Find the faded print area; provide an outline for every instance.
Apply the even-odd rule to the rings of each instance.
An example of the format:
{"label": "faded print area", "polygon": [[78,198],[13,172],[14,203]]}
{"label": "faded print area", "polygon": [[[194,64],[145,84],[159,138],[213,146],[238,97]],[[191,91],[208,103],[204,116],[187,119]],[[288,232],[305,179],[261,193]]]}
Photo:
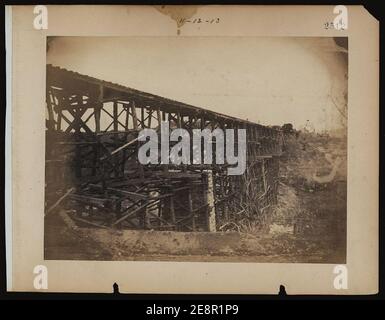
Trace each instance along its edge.
{"label": "faded print area", "polygon": [[[304,38],[222,37],[157,37],[49,37],[47,43],[47,65],[45,259],[84,260],[136,260],[345,263],[346,259],[346,227],[348,47],[347,38],[309,37]],[[233,176],[226,175],[229,163],[206,165],[164,163],[160,161],[144,165],[138,161],[138,151],[144,143],[137,138],[140,130],[150,128],[158,132],[162,121],[167,122],[171,131],[182,128],[188,132],[199,129],[246,129],[247,160],[245,174]],[[215,151],[216,139],[210,143]]]}

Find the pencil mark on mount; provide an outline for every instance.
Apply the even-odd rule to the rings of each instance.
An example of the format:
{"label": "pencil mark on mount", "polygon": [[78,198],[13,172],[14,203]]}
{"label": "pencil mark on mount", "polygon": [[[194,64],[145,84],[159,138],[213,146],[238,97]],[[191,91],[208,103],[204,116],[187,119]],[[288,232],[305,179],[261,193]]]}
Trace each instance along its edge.
{"label": "pencil mark on mount", "polygon": [[155,8],[156,9],[163,14],[169,17],[176,22],[177,29],[177,33],[179,36],[181,27],[185,24],[187,20],[191,18],[196,14],[198,9],[201,6],[187,5],[170,5],[172,6],[164,5],[156,5]]}

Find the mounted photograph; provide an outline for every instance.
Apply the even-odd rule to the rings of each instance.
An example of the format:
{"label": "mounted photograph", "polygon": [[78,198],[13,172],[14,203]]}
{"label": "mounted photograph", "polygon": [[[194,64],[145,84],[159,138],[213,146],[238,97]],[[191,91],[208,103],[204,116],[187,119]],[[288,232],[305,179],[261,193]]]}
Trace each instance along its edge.
{"label": "mounted photograph", "polygon": [[325,295],[374,294],[378,292],[379,222],[379,143],[379,64],[378,21],[362,6],[259,6],[183,5],[179,6],[89,5],[6,6],[7,99],[6,140],[6,236],[7,290],[25,292],[118,293],[142,294],[252,294]]}
{"label": "mounted photograph", "polygon": [[138,260],[266,262],[346,263],[348,59],[348,37],[210,38],[47,37],[46,102],[45,201],[44,255],[47,260]]}

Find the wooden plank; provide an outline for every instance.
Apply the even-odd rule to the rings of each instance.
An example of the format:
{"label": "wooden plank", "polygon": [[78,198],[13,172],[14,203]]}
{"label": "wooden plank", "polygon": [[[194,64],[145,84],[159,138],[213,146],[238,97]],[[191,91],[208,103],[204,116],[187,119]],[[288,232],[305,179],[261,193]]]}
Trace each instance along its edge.
{"label": "wooden plank", "polygon": [[68,189],[65,194],[58,199],[47,211],[46,214],[47,215],[51,212],[65,199],[76,189],[73,187],[69,189]]}
{"label": "wooden plank", "polygon": [[59,213],[59,215],[62,219],[69,229],[71,229],[75,231],[79,229],[78,228],[72,219],[65,211],[66,210],[60,210]]}
{"label": "wooden plank", "polygon": [[74,217],[71,217],[73,220],[81,222],[92,226],[95,227],[106,229],[110,229],[112,228],[102,225],[101,225],[97,223],[89,221],[88,220],[73,216]]}
{"label": "wooden plank", "polygon": [[138,141],[139,137],[138,137],[134,139],[121,146],[117,148],[111,152],[110,153],[109,155],[104,156],[99,160],[103,160],[102,161],[115,154],[131,145],[132,145]]}
{"label": "wooden plank", "polygon": [[135,198],[144,199],[148,199],[148,196],[146,195],[141,194],[133,192],[120,189],[108,187],[107,190],[113,191],[118,193],[122,195],[130,196]]}
{"label": "wooden plank", "polygon": [[133,126],[134,130],[138,130],[138,122],[136,110],[136,106],[135,101],[132,101],[131,110],[132,115],[133,119]]}
{"label": "wooden plank", "polygon": [[131,212],[130,212],[126,214],[122,217],[114,222],[112,225],[113,226],[114,226],[125,220],[130,217],[134,215],[143,209],[149,204],[153,201],[151,200],[144,202],[144,204],[143,204]]}

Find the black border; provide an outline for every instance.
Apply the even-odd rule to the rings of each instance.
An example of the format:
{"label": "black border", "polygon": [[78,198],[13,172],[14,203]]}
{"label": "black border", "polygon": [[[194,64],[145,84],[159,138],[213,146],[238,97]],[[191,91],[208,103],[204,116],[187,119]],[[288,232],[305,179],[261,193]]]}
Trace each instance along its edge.
{"label": "black border", "polygon": [[[263,300],[264,305],[271,306],[271,301],[282,301],[315,300],[319,301],[332,300],[340,301],[345,300],[353,301],[366,300],[385,300],[384,285],[384,224],[383,203],[381,196],[383,189],[383,168],[381,164],[383,157],[383,138],[385,133],[383,127],[384,113],[381,109],[384,100],[382,90],[380,90],[380,170],[379,180],[380,184],[379,195],[380,195],[379,234],[380,245],[379,250],[379,293],[374,295],[351,295],[347,296],[327,295],[290,295],[278,294],[279,288],[277,288],[277,295],[225,295],[211,294],[207,295],[177,294],[128,294],[112,293],[113,289],[111,286],[111,294],[77,293],[43,293],[31,292],[19,293],[6,291],[5,237],[5,209],[4,196],[1,197],[1,207],[3,214],[0,219],[0,300],[105,300],[130,300],[130,313],[138,311],[141,317],[145,316],[145,307],[153,303],[186,307],[192,303],[211,304],[240,304],[240,312],[237,317],[250,313],[255,314],[257,308],[261,306],[256,300]],[[25,1],[5,1],[3,5],[8,5],[63,4],[139,4],[143,5],[152,4],[229,4],[290,5],[335,5],[339,4],[350,5],[364,5],[369,12],[380,21],[380,89],[384,83],[385,72],[383,62],[381,64],[384,41],[383,13],[381,9],[380,1],[344,1],[340,3],[329,1],[234,1],[183,1],[170,1],[166,3],[159,1],[108,1],[92,1],[86,0],[76,1],[72,0],[62,1],[48,1],[44,0],[37,2]],[[6,101],[5,94],[6,90],[5,75],[5,29],[2,29],[0,47],[2,59],[0,64],[1,82],[0,92],[1,96],[2,115],[0,127],[2,141],[5,141],[5,111]],[[0,19],[4,27],[5,7],[1,6],[0,11]],[[0,182],[2,190],[4,189],[5,170],[1,170]],[[5,169],[4,162],[5,151],[3,147],[1,160]],[[333,311],[330,315],[336,315]],[[212,316],[217,318],[220,316]]]}

